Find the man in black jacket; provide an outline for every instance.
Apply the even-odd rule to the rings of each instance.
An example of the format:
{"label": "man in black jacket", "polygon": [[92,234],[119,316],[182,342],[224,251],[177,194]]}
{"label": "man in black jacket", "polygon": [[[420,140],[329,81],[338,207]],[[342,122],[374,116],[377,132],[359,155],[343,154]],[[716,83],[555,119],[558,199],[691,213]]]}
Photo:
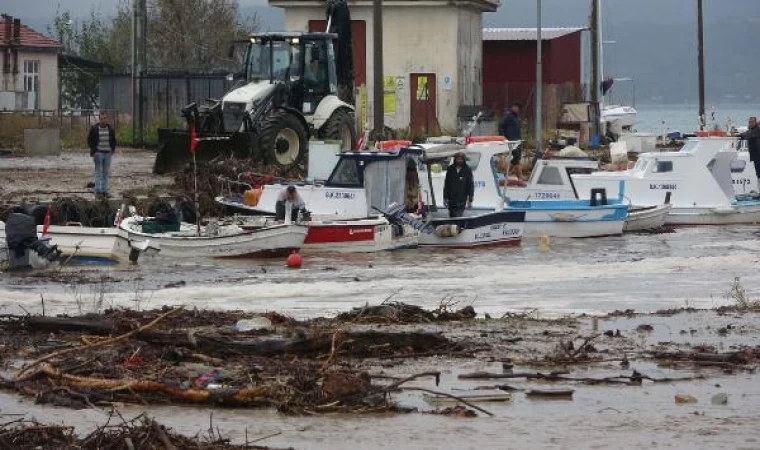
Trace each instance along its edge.
{"label": "man in black jacket", "polygon": [[108,122],[108,114],[102,111],[99,115],[99,122],[90,128],[88,136],[88,145],[90,149],[90,154],[93,159],[95,166],[95,171],[94,176],[96,196],[108,197],[108,180],[112,156],[115,150],[116,146],[115,134],[114,130]]}
{"label": "man in black jacket", "polygon": [[[499,130],[500,134],[510,141],[517,141],[522,140],[521,131],[520,113],[523,105],[519,102],[514,102],[499,124]],[[520,163],[522,155],[522,149],[518,148],[512,152],[511,168],[515,175],[520,179],[522,179],[522,172]]]}
{"label": "man in black jacket", "polygon": [[454,164],[449,166],[446,173],[443,196],[444,198],[444,205],[448,207],[451,218],[463,216],[465,208],[471,208],[474,195],[474,186],[473,175],[470,168],[466,165],[464,153],[458,152],[454,158]]}
{"label": "man in black jacket", "polygon": [[760,127],[757,122],[757,118],[753,116],[749,118],[748,129],[746,132],[740,134],[741,139],[748,141],[748,148],[751,160],[754,164],[756,175],[760,180]]}

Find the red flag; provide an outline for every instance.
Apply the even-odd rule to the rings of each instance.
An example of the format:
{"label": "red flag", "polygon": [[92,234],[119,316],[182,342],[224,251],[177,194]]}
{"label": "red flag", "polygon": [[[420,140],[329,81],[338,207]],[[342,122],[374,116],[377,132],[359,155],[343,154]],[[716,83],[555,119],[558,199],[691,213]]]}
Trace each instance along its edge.
{"label": "red flag", "polygon": [[46,236],[47,235],[50,224],[50,210],[51,209],[47,208],[43,224],[42,236]]}
{"label": "red flag", "polygon": [[194,126],[192,126],[190,130],[190,149],[191,153],[195,153],[197,145],[197,138],[196,131]]}

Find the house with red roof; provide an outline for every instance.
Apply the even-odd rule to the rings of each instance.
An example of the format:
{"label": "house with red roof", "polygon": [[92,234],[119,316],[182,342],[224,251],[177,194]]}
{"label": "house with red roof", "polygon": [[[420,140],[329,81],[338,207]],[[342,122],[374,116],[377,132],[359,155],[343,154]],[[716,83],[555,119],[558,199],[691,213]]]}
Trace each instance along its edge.
{"label": "house with red roof", "polygon": [[0,110],[55,110],[59,108],[59,73],[58,56],[62,49],[62,44],[36,31],[10,16],[3,14],[0,18]]}

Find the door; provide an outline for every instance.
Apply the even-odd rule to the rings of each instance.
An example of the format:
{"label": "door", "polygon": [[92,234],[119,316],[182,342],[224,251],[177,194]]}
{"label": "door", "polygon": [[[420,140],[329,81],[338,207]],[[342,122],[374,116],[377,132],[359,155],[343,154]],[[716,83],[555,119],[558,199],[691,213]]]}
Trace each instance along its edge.
{"label": "door", "polygon": [[436,114],[436,78],[435,74],[410,74],[410,127],[412,131],[430,134],[439,131],[438,122]]}

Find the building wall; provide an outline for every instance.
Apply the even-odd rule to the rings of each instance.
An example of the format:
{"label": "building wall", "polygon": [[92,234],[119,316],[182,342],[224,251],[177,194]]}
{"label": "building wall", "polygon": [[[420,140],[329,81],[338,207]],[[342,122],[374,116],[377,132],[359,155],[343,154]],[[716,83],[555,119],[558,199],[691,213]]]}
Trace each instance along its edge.
{"label": "building wall", "polygon": [[[524,114],[529,117],[533,115],[535,108],[536,57],[536,41],[517,40],[519,41],[483,41],[483,105],[490,108],[499,115],[505,111],[509,104],[519,100],[525,107]],[[581,45],[581,31],[557,38],[542,43],[543,58],[544,105],[552,111],[559,108],[556,103],[580,100],[579,96],[582,92],[583,63]],[[552,124],[556,122],[556,117],[545,117],[545,123]]]}
{"label": "building wall", "polygon": [[59,88],[58,65],[58,54],[51,52],[29,51],[20,50],[18,54],[18,73],[3,73],[0,69],[0,109],[33,109],[34,103],[31,99],[27,102],[24,93],[24,61],[40,60],[39,69],[39,90],[37,94],[39,98],[38,109],[49,110],[59,109]]}
{"label": "building wall", "polygon": [[[456,115],[459,101],[479,98],[479,86],[474,80],[477,75],[460,84],[459,78],[463,72],[471,72],[466,68],[480,65],[479,44],[466,50],[467,44],[473,42],[473,36],[477,34],[477,42],[481,40],[480,13],[460,14],[459,9],[453,6],[430,7],[426,6],[385,6],[383,12],[383,67],[384,77],[398,77],[397,87],[390,96],[395,95],[395,112],[386,114],[386,126],[393,128],[408,128],[410,120],[410,73],[432,73],[436,75],[436,114],[440,128],[445,130],[456,128]],[[352,6],[351,11],[352,20],[364,20],[366,24],[366,72],[367,78],[366,89],[367,107],[364,115],[371,120],[372,114],[372,94],[374,85],[373,62],[373,30],[372,11],[370,7]],[[285,9],[285,30],[290,31],[307,31],[309,20],[324,19],[324,8],[299,7]],[[464,54],[468,54],[470,61],[461,65],[456,60]],[[444,86],[445,76],[451,77],[451,86]],[[459,26],[462,19],[472,21],[466,26]],[[359,106],[359,118],[361,118],[361,104]],[[464,90],[459,86],[468,86]]]}

